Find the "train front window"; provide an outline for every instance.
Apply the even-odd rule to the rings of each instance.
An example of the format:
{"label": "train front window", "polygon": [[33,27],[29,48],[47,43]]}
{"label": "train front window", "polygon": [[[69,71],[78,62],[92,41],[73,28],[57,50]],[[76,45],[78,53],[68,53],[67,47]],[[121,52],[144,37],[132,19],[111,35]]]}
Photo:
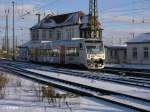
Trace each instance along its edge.
{"label": "train front window", "polygon": [[100,45],[87,45],[86,48],[87,48],[87,52],[90,53],[98,53],[103,51],[103,47]]}
{"label": "train front window", "polygon": [[92,52],[90,53],[98,51],[98,49],[96,49],[96,46],[87,46],[87,52]]}

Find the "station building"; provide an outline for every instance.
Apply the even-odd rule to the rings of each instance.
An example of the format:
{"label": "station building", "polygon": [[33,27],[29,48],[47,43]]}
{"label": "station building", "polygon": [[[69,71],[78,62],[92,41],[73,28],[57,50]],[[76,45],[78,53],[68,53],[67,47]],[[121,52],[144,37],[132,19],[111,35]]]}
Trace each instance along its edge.
{"label": "station building", "polygon": [[[65,14],[57,15],[53,15],[49,14],[35,25],[34,26],[30,28],[30,41],[19,47],[19,58],[22,60],[28,60],[29,57],[28,56],[31,50],[33,50],[29,48],[36,48],[43,45],[45,42],[45,44],[49,42],[50,44],[50,42],[72,40],[78,38],[88,38],[89,34],[88,28],[89,20],[89,15],[81,11],[76,11],[78,12],[74,12]],[[100,40],[102,40],[102,30],[101,25],[99,21],[95,21],[96,23],[96,28],[98,29],[96,33],[96,37]]]}
{"label": "station building", "polygon": [[131,64],[150,64],[150,33],[145,33],[141,34],[135,37],[127,42],[127,62]]}
{"label": "station building", "polygon": [[[87,35],[88,33],[86,29],[87,29],[87,27],[89,19],[89,15],[87,15],[81,11],[77,11],[79,12],[67,13],[68,14],[55,15],[53,16],[49,14],[37,24],[30,29],[31,35],[31,41],[47,41],[64,40],[71,40],[73,38],[87,38]],[[100,29],[98,33],[97,31],[97,37],[102,37],[102,29]],[[96,23],[96,24],[98,28],[100,28],[100,24],[97,20]]]}
{"label": "station building", "polygon": [[108,64],[118,64],[127,63],[127,46],[125,45],[109,45],[105,46],[105,54],[106,58],[105,62]]}
{"label": "station building", "polygon": [[144,33],[136,36],[132,39],[126,42],[126,45],[109,45],[105,46],[106,63],[111,64],[144,64],[142,65],[150,64],[150,33]]}

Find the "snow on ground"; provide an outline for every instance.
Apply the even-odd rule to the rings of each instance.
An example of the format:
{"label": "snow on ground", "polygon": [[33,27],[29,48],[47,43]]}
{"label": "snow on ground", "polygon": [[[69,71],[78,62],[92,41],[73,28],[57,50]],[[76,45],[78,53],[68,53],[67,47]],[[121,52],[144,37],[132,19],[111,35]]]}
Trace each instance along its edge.
{"label": "snow on ground", "polygon": [[149,99],[150,101],[150,89],[148,88],[135,87],[126,85],[121,85],[111,82],[106,81],[102,81],[90,79],[85,78],[81,77],[65,75],[66,74],[57,73],[46,71],[37,70],[33,69],[26,69],[26,70],[37,73],[53,77],[60,79],[61,79],[77,83],[85,85],[85,84],[92,87],[101,88],[107,90],[121,93],[125,93],[125,94],[138,97],[146,99]]}
{"label": "snow on ground", "polygon": [[105,67],[109,67],[118,68],[129,68],[132,69],[130,68],[137,69],[141,69],[150,70],[150,65],[145,65],[131,64],[106,64]]}
{"label": "snow on ground", "polygon": [[[38,84],[34,82],[29,81],[15,76],[8,74],[7,75],[6,73],[2,75],[4,76],[8,79],[3,86],[3,88],[0,88],[0,112],[134,112],[134,111],[127,108],[121,107],[117,105],[100,100],[99,100],[92,98],[86,97],[82,97],[63,91],[56,89],[50,86]],[[43,87],[48,89],[49,88],[51,89],[47,92],[50,93],[64,95],[66,95],[66,98],[54,98],[49,96],[43,96],[44,92],[41,93],[41,88]],[[49,98],[51,102],[47,102]],[[1,82],[0,84],[1,86]]]}

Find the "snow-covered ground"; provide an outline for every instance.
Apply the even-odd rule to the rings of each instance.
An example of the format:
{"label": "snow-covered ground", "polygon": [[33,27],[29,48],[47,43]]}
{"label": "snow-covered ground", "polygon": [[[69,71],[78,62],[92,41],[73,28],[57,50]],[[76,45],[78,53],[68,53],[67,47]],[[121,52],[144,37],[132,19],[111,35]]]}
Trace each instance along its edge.
{"label": "snow-covered ground", "polygon": [[149,99],[150,101],[150,89],[148,88],[135,87],[126,85],[120,85],[112,82],[104,81],[89,79],[81,77],[65,75],[65,74],[51,72],[49,71],[44,71],[33,69],[26,69],[26,70],[37,73],[53,77],[60,79],[61,79],[77,83],[84,85],[89,85],[87,86],[99,88],[106,90],[117,92],[125,94],[132,96],[138,97],[140,98]]}
{"label": "snow-covered ground", "polygon": [[[121,107],[117,105],[100,100],[95,99],[93,98],[85,97],[81,97],[74,94],[70,93],[57,89],[56,89],[49,85],[50,86],[40,84],[30,81],[21,78],[16,76],[5,73],[0,72],[0,76],[4,76],[6,80],[4,80],[2,87],[1,84],[1,79],[0,82],[0,112],[134,112],[134,111],[127,108]],[[58,97],[54,97],[56,94],[60,96]],[[43,90],[48,90],[46,91]]]}
{"label": "snow-covered ground", "polygon": [[105,67],[109,67],[118,68],[128,68],[133,69],[131,68],[135,69],[139,69],[150,70],[150,65],[145,65],[131,64],[106,64]]}

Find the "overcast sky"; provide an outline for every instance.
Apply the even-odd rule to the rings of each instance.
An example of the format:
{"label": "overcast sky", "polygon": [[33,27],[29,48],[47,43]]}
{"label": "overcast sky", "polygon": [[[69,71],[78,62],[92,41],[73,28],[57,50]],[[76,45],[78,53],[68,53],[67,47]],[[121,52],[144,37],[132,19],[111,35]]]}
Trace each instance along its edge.
{"label": "overcast sky", "polygon": [[[150,0],[98,0],[99,19],[102,24],[103,30],[104,28],[103,37],[104,40],[106,44],[113,43],[118,44],[121,42],[125,41],[130,38],[131,38],[133,33],[135,33],[135,35],[139,33],[150,32],[150,16],[149,12],[150,8]],[[51,13],[60,13],[58,14],[72,12],[80,10],[85,11],[83,12],[88,13],[89,1],[90,0],[14,0],[15,2],[15,22],[16,34],[19,43],[25,42],[30,39],[29,38],[29,28],[33,26],[37,21],[37,17],[34,15],[39,12],[42,14],[43,18],[44,16],[44,11],[46,14]],[[5,9],[9,8],[10,12],[9,19],[9,29],[10,33],[9,34],[11,39],[12,31],[12,1],[10,0],[0,0],[0,38],[1,40],[4,35],[5,21]],[[25,13],[30,12],[30,14],[25,15],[27,14]]]}

